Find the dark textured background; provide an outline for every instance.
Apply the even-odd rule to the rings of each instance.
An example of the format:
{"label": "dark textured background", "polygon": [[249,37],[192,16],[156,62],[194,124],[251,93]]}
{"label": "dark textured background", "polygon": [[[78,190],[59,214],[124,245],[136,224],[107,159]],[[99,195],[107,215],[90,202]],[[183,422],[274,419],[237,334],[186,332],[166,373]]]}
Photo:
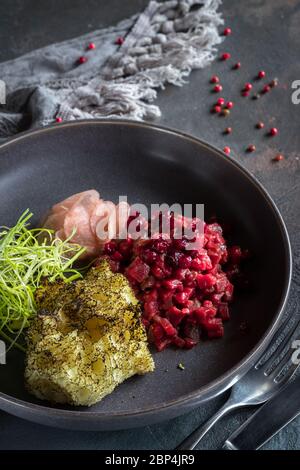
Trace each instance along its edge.
{"label": "dark textured background", "polygon": [[[242,68],[238,71],[232,71],[228,63],[215,61],[211,67],[192,73],[188,85],[181,88],[169,87],[160,93],[158,101],[163,113],[160,123],[189,132],[222,148],[226,145],[231,145],[232,157],[243,163],[265,186],[280,208],[290,233],[294,257],[294,278],[288,306],[291,313],[299,309],[300,262],[299,220],[300,210],[300,105],[293,105],[291,99],[291,82],[300,78],[299,50],[300,46],[300,0],[224,0],[222,8],[226,24],[232,27],[233,33],[218,50],[232,53],[232,61],[242,61]],[[36,48],[82,34],[89,31],[110,25],[139,11],[147,4],[149,0],[0,0],[0,61],[11,59]],[[190,414],[162,424],[136,430],[113,432],[76,432],[52,429],[29,423],[0,412],[0,449],[171,449],[200,423],[205,421],[223,402],[226,396],[221,396]],[[260,85],[252,79],[260,69],[264,69],[270,79],[278,76],[280,85],[271,93],[257,101],[240,97],[240,87],[247,81],[254,81],[256,89]],[[209,107],[215,97],[210,93],[209,78],[214,73],[221,77],[225,96],[231,98],[236,105],[229,118],[220,118],[209,114]],[[202,442],[199,448],[218,448],[229,433],[247,416],[249,412],[243,412],[238,415],[224,418]],[[268,443],[264,448],[289,449],[300,449],[300,417]],[[263,120],[267,128],[275,125],[279,130],[279,135],[274,138],[265,137],[265,132],[255,130],[254,125],[259,120]],[[285,161],[273,164],[271,159],[280,151],[285,155]],[[245,154],[245,148],[252,143],[256,145],[258,151],[253,154]],[[229,136],[223,136],[222,130],[230,125],[234,132]]]}

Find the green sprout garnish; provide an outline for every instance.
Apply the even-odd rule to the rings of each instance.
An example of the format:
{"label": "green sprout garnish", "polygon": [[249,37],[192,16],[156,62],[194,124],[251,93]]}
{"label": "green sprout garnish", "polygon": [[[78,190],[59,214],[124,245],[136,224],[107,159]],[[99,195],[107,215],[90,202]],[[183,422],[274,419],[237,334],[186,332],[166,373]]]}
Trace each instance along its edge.
{"label": "green sprout garnish", "polygon": [[29,222],[33,214],[27,209],[21,216],[14,228],[0,227],[0,335],[5,340],[11,343],[11,347],[15,346],[24,351],[24,347],[17,342],[25,328],[29,326],[36,313],[35,293],[37,289],[46,278],[50,283],[60,279],[67,283],[82,277],[80,271],[72,268],[73,263],[81,256],[85,249],[76,244],[70,242],[73,235],[64,241],[55,238],[53,231],[44,228],[40,229],[28,228]]}

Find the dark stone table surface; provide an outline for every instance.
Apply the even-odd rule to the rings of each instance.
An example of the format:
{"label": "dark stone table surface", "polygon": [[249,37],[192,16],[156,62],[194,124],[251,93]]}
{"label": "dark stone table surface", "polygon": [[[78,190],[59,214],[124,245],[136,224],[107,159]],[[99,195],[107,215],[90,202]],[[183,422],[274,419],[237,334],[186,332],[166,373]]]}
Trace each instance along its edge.
{"label": "dark stone table surface", "polygon": [[[181,88],[170,86],[159,94],[159,101],[163,115],[159,123],[186,131],[222,148],[228,144],[232,150],[232,158],[236,158],[262,182],[280,208],[290,234],[294,258],[294,275],[292,288],[287,308],[292,312],[299,311],[300,257],[299,221],[300,205],[300,106],[292,103],[292,82],[300,78],[300,0],[225,0],[221,8],[226,22],[234,32],[218,50],[231,52],[233,61],[240,61],[242,65],[240,71],[232,71],[227,63],[216,61],[209,68],[191,73],[189,83]],[[52,0],[41,2],[34,0],[0,0],[0,61],[14,58],[35,48],[76,36],[112,24],[139,11],[147,4],[147,0]],[[24,421],[0,412],[0,449],[171,449],[189,432],[215,412],[225,399],[224,394],[191,413],[171,421],[137,430],[127,430],[116,432],[77,432],[52,429]],[[225,94],[236,103],[236,108],[228,118],[220,118],[210,115],[208,109],[214,98],[210,93],[209,78],[213,73],[221,76]],[[260,69],[265,69],[268,79],[279,78],[279,86],[267,95],[256,101],[240,97],[241,84],[252,80]],[[219,448],[224,439],[250,412],[244,412],[222,420],[204,440],[198,448],[207,449]],[[300,449],[300,417],[268,443],[264,448],[287,449]],[[276,138],[266,138],[265,132],[255,130],[254,125],[259,120],[264,121],[267,128],[277,126],[280,132]],[[250,154],[244,153],[248,144],[256,144],[257,152]],[[227,125],[233,128],[232,134],[225,137],[221,132]],[[272,158],[280,152],[286,159],[274,164]]]}

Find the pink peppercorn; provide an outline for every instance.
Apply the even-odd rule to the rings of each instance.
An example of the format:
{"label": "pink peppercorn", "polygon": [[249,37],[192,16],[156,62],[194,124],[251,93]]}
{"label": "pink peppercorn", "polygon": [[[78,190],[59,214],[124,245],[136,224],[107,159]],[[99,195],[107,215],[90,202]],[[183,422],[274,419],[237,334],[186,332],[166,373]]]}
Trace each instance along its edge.
{"label": "pink peppercorn", "polygon": [[62,118],[60,117],[56,117],[56,121],[57,123],[61,123],[62,122]]}
{"label": "pink peppercorn", "polygon": [[272,80],[269,84],[270,87],[272,88],[277,86],[278,84],[278,79],[276,78]]}
{"label": "pink peppercorn", "polygon": [[254,152],[256,149],[255,145],[252,144],[247,147],[247,152]]}
{"label": "pink peppercorn", "polygon": [[253,87],[251,83],[246,83],[244,86],[244,90],[246,91],[250,91],[252,88]]}
{"label": "pink peppercorn", "polygon": [[216,85],[215,85],[214,89],[213,87],[214,92],[221,92],[223,89],[222,85],[218,84]]}
{"label": "pink peppercorn", "polygon": [[116,44],[121,45],[124,43],[124,38],[122,37],[118,37],[116,40]]}
{"label": "pink peppercorn", "polygon": [[225,101],[225,99],[221,97],[219,99],[218,97],[217,104],[221,106],[224,105]]}
{"label": "pink peppercorn", "polygon": [[227,27],[226,27],[223,32],[223,35],[226,36],[230,35],[232,32],[231,28]]}
{"label": "pink peppercorn", "polygon": [[217,105],[216,104],[213,108],[213,112],[216,113],[220,113],[222,109],[221,106]]}
{"label": "pink peppercorn", "polygon": [[231,150],[229,146],[225,146],[223,149],[224,153],[226,153],[228,156],[230,154]]}
{"label": "pink peppercorn", "polygon": [[237,69],[236,70],[240,68],[241,66],[241,62],[237,62],[233,67],[233,69]]}
{"label": "pink peppercorn", "polygon": [[278,133],[278,129],[274,127],[275,128],[271,128],[269,132],[270,135],[272,136],[276,136]]}
{"label": "pink peppercorn", "polygon": [[264,123],[263,122],[259,122],[256,124],[256,128],[259,129],[265,128],[264,127]]}
{"label": "pink peppercorn", "polygon": [[78,59],[79,64],[83,64],[87,62],[88,59],[86,58],[88,57],[82,56]]}
{"label": "pink peppercorn", "polygon": [[89,43],[87,48],[90,50],[92,50],[96,48],[96,47],[95,43],[91,42],[92,43]]}
{"label": "pink peppercorn", "polygon": [[231,58],[231,54],[227,52],[223,53],[221,56],[221,60],[227,60]]}
{"label": "pink peppercorn", "polygon": [[226,104],[226,108],[230,109],[233,108],[234,104],[232,101],[228,101]]}
{"label": "pink peppercorn", "polygon": [[214,84],[219,83],[219,81],[220,81],[218,76],[215,75],[211,77],[210,82]]}
{"label": "pink peppercorn", "polygon": [[230,114],[230,110],[226,108],[225,107],[222,111],[222,115],[225,117],[226,117]]}

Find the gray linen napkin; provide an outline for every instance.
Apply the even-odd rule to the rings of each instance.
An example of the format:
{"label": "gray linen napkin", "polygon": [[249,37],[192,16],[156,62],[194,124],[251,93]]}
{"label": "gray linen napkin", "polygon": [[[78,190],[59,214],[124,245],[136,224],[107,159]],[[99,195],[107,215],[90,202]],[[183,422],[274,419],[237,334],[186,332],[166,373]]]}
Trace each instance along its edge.
{"label": "gray linen napkin", "polygon": [[[193,69],[202,68],[212,61],[216,52],[215,46],[222,41],[217,28],[223,21],[217,10],[222,0],[169,0],[161,3],[152,0],[143,12],[121,22],[116,26],[98,30],[80,37],[36,50],[16,59],[0,64],[0,78],[6,85],[6,103],[0,107],[0,141],[20,131],[49,124],[60,118],[67,120],[98,117],[130,118],[140,120],[160,117],[160,109],[152,103],[156,99],[158,89],[169,83],[179,86],[185,84],[185,79]],[[80,65],[78,58],[83,55],[87,60]],[[96,48],[91,50],[86,49],[92,41]],[[123,44],[116,44],[124,39]]]}

